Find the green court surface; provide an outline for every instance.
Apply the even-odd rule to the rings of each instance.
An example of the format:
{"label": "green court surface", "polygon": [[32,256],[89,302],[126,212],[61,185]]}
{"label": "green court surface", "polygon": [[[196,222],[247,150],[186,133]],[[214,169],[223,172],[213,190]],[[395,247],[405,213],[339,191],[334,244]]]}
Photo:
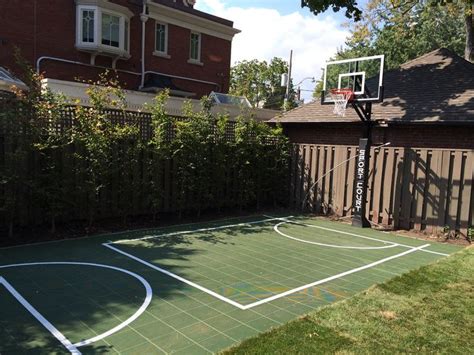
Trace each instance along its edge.
{"label": "green court surface", "polygon": [[304,217],[252,216],[205,223],[182,225],[156,230],[137,231],[28,246],[0,249],[0,354],[39,353],[84,353],[156,354],[163,353],[202,354],[217,352],[246,338],[284,323],[320,307],[348,297],[373,285],[456,252],[460,247],[395,236],[371,230],[354,228],[349,225]]}

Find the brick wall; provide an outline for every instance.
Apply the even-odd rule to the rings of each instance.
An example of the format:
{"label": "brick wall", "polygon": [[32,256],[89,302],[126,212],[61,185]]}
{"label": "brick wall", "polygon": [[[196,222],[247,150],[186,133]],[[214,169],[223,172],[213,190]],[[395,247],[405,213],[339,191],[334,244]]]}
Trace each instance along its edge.
{"label": "brick wall", "polygon": [[[474,149],[474,126],[421,125],[411,125],[395,126],[393,125],[388,127],[376,127],[373,131],[373,138],[374,144],[390,142],[392,146],[399,147],[436,148],[469,149]],[[285,131],[292,142],[297,143],[314,144],[337,145],[358,145],[358,141],[362,134],[362,125],[358,123],[350,124],[315,124],[313,123],[301,124],[284,124]]]}
{"label": "brick wall", "polygon": [[[35,66],[37,59],[44,55],[90,64],[90,54],[75,50],[76,8],[74,0],[10,0],[0,2],[0,66],[4,66],[16,73],[20,71],[13,58],[13,48],[20,48],[22,55],[31,65]],[[213,90],[228,91],[230,66],[231,42],[226,40],[202,34],[201,54],[203,66],[188,63],[190,30],[169,24],[169,40],[168,44],[170,59],[153,56],[155,36],[155,21],[150,18],[146,26],[146,70],[154,71],[217,83],[219,87],[182,80],[175,84],[184,90],[197,93],[197,98],[207,94]],[[142,10],[141,6],[135,5],[127,0],[113,0],[113,2],[128,7],[134,14],[130,22],[130,59],[117,61],[117,69],[141,72],[141,23],[139,14]],[[45,72],[46,77],[63,80],[88,79],[96,79],[101,69],[72,64],[67,64],[44,60],[41,65],[41,71]],[[137,89],[140,82],[140,76],[117,72],[126,89]],[[97,56],[96,65],[110,67],[112,63],[111,57]]]}

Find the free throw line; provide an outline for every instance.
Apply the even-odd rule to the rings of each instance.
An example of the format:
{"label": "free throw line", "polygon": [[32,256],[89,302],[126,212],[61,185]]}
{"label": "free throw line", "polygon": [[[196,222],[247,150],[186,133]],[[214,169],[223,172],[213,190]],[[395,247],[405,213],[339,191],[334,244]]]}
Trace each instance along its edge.
{"label": "free throw line", "polygon": [[0,277],[0,284],[3,284],[5,287],[15,298],[23,307],[27,309],[29,313],[35,317],[56,339],[60,341],[67,350],[72,354],[78,355],[82,353],[55,327],[43,316],[8,282],[4,277]]}

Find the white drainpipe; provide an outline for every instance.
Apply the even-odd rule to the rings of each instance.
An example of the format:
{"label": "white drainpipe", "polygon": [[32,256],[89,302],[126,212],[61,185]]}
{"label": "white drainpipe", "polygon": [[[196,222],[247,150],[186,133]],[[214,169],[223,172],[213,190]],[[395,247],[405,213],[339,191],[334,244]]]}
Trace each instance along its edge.
{"label": "white drainpipe", "polygon": [[144,87],[145,77],[145,47],[146,43],[145,38],[146,40],[146,23],[148,19],[148,15],[146,14],[147,10],[147,0],[143,0],[143,7],[142,12],[140,16],[140,19],[142,23],[142,34],[141,55],[141,83],[139,89],[141,89]]}

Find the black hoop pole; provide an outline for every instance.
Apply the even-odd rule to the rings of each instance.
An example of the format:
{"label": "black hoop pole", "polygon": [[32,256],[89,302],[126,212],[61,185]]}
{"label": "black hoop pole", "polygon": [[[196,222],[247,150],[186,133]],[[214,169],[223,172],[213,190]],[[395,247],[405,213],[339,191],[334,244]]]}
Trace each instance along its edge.
{"label": "black hoop pole", "polygon": [[371,138],[371,130],[372,126],[371,117],[371,104],[366,104],[365,108],[359,105],[353,104],[354,107],[364,125],[362,138],[359,139],[359,153],[356,160],[355,179],[355,184],[353,200],[353,210],[352,225],[358,227],[366,228],[371,226],[366,216],[368,177],[370,162]]}

